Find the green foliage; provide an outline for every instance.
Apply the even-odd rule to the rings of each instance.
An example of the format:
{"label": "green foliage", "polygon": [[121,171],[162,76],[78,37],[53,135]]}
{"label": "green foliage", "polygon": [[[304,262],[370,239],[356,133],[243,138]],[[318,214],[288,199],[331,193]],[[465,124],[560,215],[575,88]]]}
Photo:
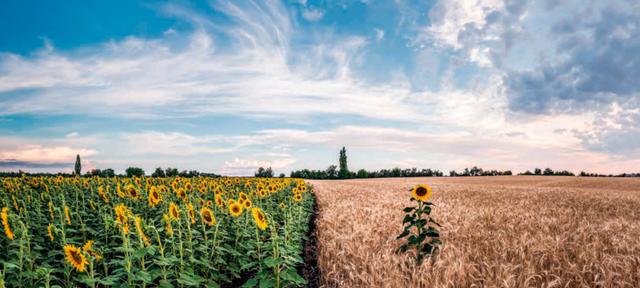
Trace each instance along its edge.
{"label": "green foliage", "polygon": [[347,161],[346,148],[344,147],[340,150],[339,163],[339,168],[338,177],[341,179],[351,178],[351,174],[348,169]]}
{"label": "green foliage", "polygon": [[78,154],[76,158],[74,170],[75,175],[80,176],[81,174],[81,160],[79,154]]}
{"label": "green foliage", "polygon": [[145,174],[144,170],[140,168],[136,167],[130,167],[125,170],[125,172],[127,177],[143,177]]}
{"label": "green foliage", "polygon": [[[296,268],[303,263],[302,252],[315,197],[312,193],[302,192],[299,188],[306,185],[303,181],[292,179],[212,178],[105,178],[24,177],[20,178],[0,178],[0,208],[7,207],[9,211],[8,223],[15,234],[15,239],[10,240],[0,224],[0,287],[224,287],[240,285],[244,287],[300,287],[306,284],[305,279],[298,274]],[[242,190],[253,203],[264,211],[268,225],[265,230],[259,230],[250,210],[245,210],[239,217],[233,217],[226,206],[229,200],[238,199]],[[88,260],[86,271],[80,273],[66,262],[63,248],[66,243],[81,247],[89,240],[95,241],[92,250],[101,255],[100,260],[83,250]],[[129,209],[130,231],[126,234],[113,211],[121,203]],[[170,203],[176,203],[180,210],[178,218],[170,221],[173,230],[170,234],[163,216],[168,213]],[[198,214],[206,206],[215,214],[216,224],[208,227]],[[162,200],[155,208],[148,201],[151,189],[163,187]],[[119,186],[124,192],[130,184],[140,193],[135,198],[128,194],[118,195]],[[144,240],[137,230],[134,219],[136,215],[142,218],[140,226],[148,238]],[[262,197],[259,191],[271,186],[276,188]],[[194,220],[187,211],[190,204],[196,212]],[[222,195],[223,199],[221,206],[216,204],[215,195]],[[296,200],[291,196],[301,192],[301,199]],[[48,233],[49,224],[52,228],[53,240]],[[183,190],[185,196],[178,196],[177,190]],[[69,212],[68,220],[65,214],[66,206]]]}
{"label": "green foliage", "polygon": [[271,167],[266,168],[266,169],[263,167],[259,167],[259,168],[254,174],[255,177],[260,178],[272,178],[274,177],[274,173]]}

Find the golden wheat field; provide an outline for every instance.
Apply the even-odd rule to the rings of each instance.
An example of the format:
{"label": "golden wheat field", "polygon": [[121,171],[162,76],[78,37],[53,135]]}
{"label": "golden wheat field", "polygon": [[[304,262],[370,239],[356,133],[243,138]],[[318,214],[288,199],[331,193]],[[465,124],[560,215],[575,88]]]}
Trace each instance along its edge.
{"label": "golden wheat field", "polygon": [[[502,177],[444,178],[414,178],[326,181],[309,181],[315,186],[319,210],[317,222],[318,262],[321,273],[321,285],[327,287],[640,287],[640,179],[523,176],[506,176]],[[436,205],[431,215],[443,226],[440,231],[443,244],[437,256],[417,267],[409,254],[398,255],[393,252],[400,244],[395,238],[402,230],[403,208],[409,204],[409,188],[418,183],[427,183],[433,187],[433,195],[430,200]]]}

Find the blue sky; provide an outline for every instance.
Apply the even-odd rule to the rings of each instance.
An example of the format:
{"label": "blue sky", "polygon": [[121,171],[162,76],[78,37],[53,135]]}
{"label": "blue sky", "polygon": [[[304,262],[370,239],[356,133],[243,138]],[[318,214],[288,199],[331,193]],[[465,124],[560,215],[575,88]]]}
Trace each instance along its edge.
{"label": "blue sky", "polygon": [[236,175],[249,175],[260,166],[272,166],[278,173],[303,168],[322,169],[337,162],[338,149],[347,146],[351,169],[378,169],[394,167],[436,168],[446,171],[476,165],[487,168],[521,171],[538,167],[599,172],[636,172],[640,166],[640,42],[640,5],[635,1],[530,1],[526,0],[420,1],[160,1],[4,1],[0,14],[0,118],[0,170],[70,171],[76,154],[81,154],[86,168],[114,168],[119,172],[132,165],[148,170],[167,166]]}

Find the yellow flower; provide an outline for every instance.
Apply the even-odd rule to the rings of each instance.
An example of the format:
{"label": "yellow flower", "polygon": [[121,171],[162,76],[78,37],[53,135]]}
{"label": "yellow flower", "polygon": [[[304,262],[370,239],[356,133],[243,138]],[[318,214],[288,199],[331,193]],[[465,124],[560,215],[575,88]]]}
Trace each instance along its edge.
{"label": "yellow flower", "polygon": [[158,205],[161,201],[161,196],[159,192],[158,191],[157,187],[153,186],[152,186],[149,191],[148,199],[148,203],[150,207],[154,207]]}
{"label": "yellow flower", "polygon": [[293,199],[295,202],[299,202],[302,201],[302,195],[298,193],[296,193],[295,195],[294,193]]}
{"label": "yellow flower", "polygon": [[142,218],[139,216],[135,216],[134,223],[135,223],[135,227],[139,237],[143,242],[146,246],[149,246],[149,239],[144,233],[144,231],[142,225]]}
{"label": "yellow flower", "polygon": [[252,211],[253,218],[256,224],[261,230],[265,230],[267,228],[267,224],[265,215],[263,211],[259,208],[254,208],[250,211]]}
{"label": "yellow flower", "polygon": [[201,209],[200,214],[203,222],[209,226],[215,225],[216,223],[215,215],[213,213],[209,208],[206,207]]}
{"label": "yellow flower", "polygon": [[108,199],[103,187],[101,185],[98,189],[98,193],[101,198],[102,198],[105,203],[109,203],[109,199]]}
{"label": "yellow flower", "polygon": [[224,208],[224,202],[221,195],[218,193],[216,193],[215,198],[216,205],[221,208]]}
{"label": "yellow flower", "polygon": [[118,183],[117,186],[117,191],[116,191],[118,196],[121,198],[125,198],[126,196],[125,194],[121,189],[120,183]]}
{"label": "yellow flower", "polygon": [[243,202],[244,201],[248,199],[248,197],[245,193],[241,192],[239,196],[239,200]]}
{"label": "yellow flower", "polygon": [[177,205],[173,203],[171,203],[169,209],[169,214],[171,218],[171,219],[175,220],[179,219],[179,209]]}
{"label": "yellow flower", "polygon": [[65,217],[68,225],[72,224],[71,223],[69,208],[65,205],[64,207]]}
{"label": "yellow flower", "polygon": [[243,203],[244,208],[249,209],[252,207],[252,203],[250,199],[246,199]]}
{"label": "yellow flower", "polygon": [[131,184],[128,184],[125,189],[129,197],[133,199],[137,199],[139,197],[139,193],[135,186]]}
{"label": "yellow flower", "polygon": [[1,212],[0,215],[1,220],[4,227],[5,233],[8,239],[13,240],[15,236],[9,224],[8,215],[8,207],[4,207]]}
{"label": "yellow flower", "polygon": [[48,234],[51,240],[52,241],[56,240],[55,239],[53,232],[53,224],[50,223],[48,226]]}
{"label": "yellow flower", "polygon": [[54,212],[53,205],[52,201],[49,201],[48,205],[51,219],[53,222],[54,218]]}
{"label": "yellow flower", "polygon": [[186,207],[187,207],[187,209],[188,215],[190,219],[192,224],[195,224],[196,220],[195,219],[195,211],[192,204],[190,203],[188,203]]}
{"label": "yellow flower", "polygon": [[119,204],[115,207],[116,219],[116,223],[121,225],[122,227],[122,231],[126,234],[128,234],[129,230],[128,214],[130,214],[130,212],[128,208],[123,204]]}
{"label": "yellow flower", "polygon": [[281,202],[279,205],[279,208],[283,210],[285,209],[285,204]]}
{"label": "yellow flower", "polygon": [[163,221],[165,221],[166,225],[166,229],[165,227],[166,232],[170,235],[173,235],[173,229],[171,223],[170,217],[166,214],[163,214]]}
{"label": "yellow flower", "polygon": [[185,202],[187,198],[187,195],[184,188],[179,188],[176,192],[177,197],[183,199]]}
{"label": "yellow flower", "polygon": [[419,201],[427,201],[430,197],[432,193],[432,188],[427,185],[423,184],[419,184],[412,188],[411,190],[413,198]]}
{"label": "yellow flower", "polygon": [[77,247],[73,245],[65,245],[64,247],[64,251],[66,256],[66,260],[78,271],[80,272],[84,272],[86,267],[86,264],[88,264],[88,262],[85,257],[80,248]]}
{"label": "yellow flower", "polygon": [[229,209],[230,213],[233,217],[237,217],[241,215],[243,211],[242,205],[241,204],[231,200],[232,201],[233,201],[229,206]]}
{"label": "yellow flower", "polygon": [[89,240],[89,241],[85,243],[85,244],[82,248],[82,250],[86,252],[87,251],[91,250],[91,248],[94,242],[93,240]]}

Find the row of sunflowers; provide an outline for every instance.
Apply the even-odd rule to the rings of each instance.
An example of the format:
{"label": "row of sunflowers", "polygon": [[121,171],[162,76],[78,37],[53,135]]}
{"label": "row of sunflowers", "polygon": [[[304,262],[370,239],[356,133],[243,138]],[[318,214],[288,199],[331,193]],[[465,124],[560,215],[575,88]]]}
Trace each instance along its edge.
{"label": "row of sunflowers", "polygon": [[254,178],[103,178],[23,177],[0,179],[0,201],[2,229],[0,236],[0,287],[184,287],[188,286],[205,287],[299,287],[306,283],[298,271],[302,264],[302,252],[315,199],[310,187],[300,179]]}

